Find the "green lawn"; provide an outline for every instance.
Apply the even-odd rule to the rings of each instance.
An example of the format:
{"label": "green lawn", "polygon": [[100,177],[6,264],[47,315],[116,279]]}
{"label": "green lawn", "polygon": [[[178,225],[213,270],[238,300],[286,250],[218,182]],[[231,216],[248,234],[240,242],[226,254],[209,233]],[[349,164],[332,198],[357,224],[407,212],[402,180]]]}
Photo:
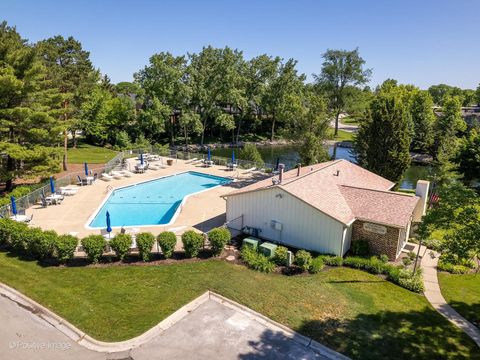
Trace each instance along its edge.
{"label": "green lawn", "polygon": [[241,266],[215,260],[156,266],[58,267],[39,266],[35,261],[23,261],[0,251],[0,280],[24,293],[48,307],[97,339],[110,341],[127,339],[142,333],[182,306],[209,289],[230,298],[356,359],[438,359],[442,358],[480,359],[480,353],[473,342],[431,308],[423,296],[415,294],[367,273],[347,268],[332,268],[311,276],[288,276],[255,272]]}
{"label": "green lawn", "polygon": [[443,295],[449,304],[457,311],[467,319],[478,326],[480,326],[480,274],[466,274],[462,275],[443,273],[439,273],[438,276],[441,289]]}
{"label": "green lawn", "polygon": [[327,135],[330,139],[338,141],[353,141],[354,137],[354,133],[338,129],[338,135],[336,136],[334,136],[334,130],[333,128],[329,128],[327,132]]}
{"label": "green lawn", "polygon": [[344,124],[353,125],[359,125],[359,121],[355,118],[351,117],[346,117],[342,119],[341,118],[341,122]]}
{"label": "green lawn", "polygon": [[112,150],[87,144],[78,144],[76,148],[69,148],[67,155],[68,159],[68,163],[77,164],[87,162],[93,164],[102,164],[107,162],[113,158],[118,152]]}

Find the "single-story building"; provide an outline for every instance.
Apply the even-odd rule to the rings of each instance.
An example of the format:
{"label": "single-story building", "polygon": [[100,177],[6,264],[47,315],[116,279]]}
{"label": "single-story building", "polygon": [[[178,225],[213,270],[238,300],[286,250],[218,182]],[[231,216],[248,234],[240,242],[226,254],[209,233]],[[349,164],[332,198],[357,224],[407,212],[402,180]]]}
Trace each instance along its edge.
{"label": "single-story building", "polygon": [[283,173],[282,166],[278,175],[252,184],[225,195],[227,224],[264,239],[298,248],[343,256],[350,248],[351,242],[362,239],[368,241],[372,252],[376,254],[387,254],[392,261],[397,258],[408,239],[412,222],[420,221],[425,212],[429,183],[425,181],[419,181],[415,195],[391,191],[395,184],[390,181],[346,160],[336,160],[300,168]]}

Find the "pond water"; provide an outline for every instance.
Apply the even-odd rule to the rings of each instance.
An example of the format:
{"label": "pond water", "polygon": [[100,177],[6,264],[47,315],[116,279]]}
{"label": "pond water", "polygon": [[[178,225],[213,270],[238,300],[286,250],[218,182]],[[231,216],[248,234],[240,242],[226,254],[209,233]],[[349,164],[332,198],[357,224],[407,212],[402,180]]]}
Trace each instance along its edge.
{"label": "pond water", "polygon": [[[258,146],[257,148],[266,164],[276,164],[278,158],[280,162],[285,164],[287,169],[294,168],[299,161],[300,163],[300,157],[298,151],[298,147],[290,145],[278,145],[274,146]],[[414,189],[418,180],[423,179],[427,179],[433,174],[433,168],[429,166],[414,165],[412,164],[405,173],[400,185],[400,188],[405,189]],[[345,159],[355,163],[353,151],[351,148],[337,147],[336,152],[336,159]],[[212,155],[230,158],[233,150],[232,149],[226,148],[218,148],[211,151]],[[328,147],[329,156],[333,156],[334,149],[332,145]],[[238,150],[235,148],[235,154],[238,158]]]}

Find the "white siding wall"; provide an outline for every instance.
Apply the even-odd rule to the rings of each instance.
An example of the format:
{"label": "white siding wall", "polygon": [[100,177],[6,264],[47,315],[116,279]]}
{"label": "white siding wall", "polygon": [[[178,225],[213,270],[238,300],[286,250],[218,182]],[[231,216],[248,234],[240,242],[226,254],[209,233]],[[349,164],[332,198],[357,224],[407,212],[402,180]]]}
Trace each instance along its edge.
{"label": "white siding wall", "polygon": [[343,252],[342,257],[350,248],[351,244],[351,240],[352,230],[353,226],[351,225],[345,229],[343,243]]}
{"label": "white siding wall", "polygon": [[[227,197],[227,222],[235,219],[243,214],[243,225],[261,229],[260,237],[292,246],[324,253],[329,253],[341,255],[343,236],[343,224],[326,215],[279,188],[274,188]],[[272,220],[282,223],[282,231],[275,230],[271,226]],[[281,198],[276,195],[281,194]]]}

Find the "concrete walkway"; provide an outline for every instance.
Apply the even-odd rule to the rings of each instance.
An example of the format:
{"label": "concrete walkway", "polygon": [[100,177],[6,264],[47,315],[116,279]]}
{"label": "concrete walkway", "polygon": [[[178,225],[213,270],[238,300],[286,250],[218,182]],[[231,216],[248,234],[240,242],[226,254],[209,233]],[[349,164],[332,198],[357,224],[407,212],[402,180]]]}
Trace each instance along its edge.
{"label": "concrete walkway", "polygon": [[95,340],[49,310],[15,290],[0,282],[0,359],[20,360],[33,358],[43,360],[69,359],[118,360],[193,359],[273,359],[334,360],[349,360],[346,356],[338,353],[311,339],[297,333],[244,306],[209,291],[190,302],[140,336],[126,341],[110,343]]}
{"label": "concrete walkway", "polygon": [[476,342],[476,343],[480,348],[480,330],[475,326],[464,318],[451,307],[446,301],[441,293],[440,287],[438,282],[437,267],[439,254],[434,252],[434,256],[431,256],[429,250],[426,255],[422,259],[421,266],[423,270],[423,276],[425,288],[425,296],[435,309],[452,323],[461,329]]}

